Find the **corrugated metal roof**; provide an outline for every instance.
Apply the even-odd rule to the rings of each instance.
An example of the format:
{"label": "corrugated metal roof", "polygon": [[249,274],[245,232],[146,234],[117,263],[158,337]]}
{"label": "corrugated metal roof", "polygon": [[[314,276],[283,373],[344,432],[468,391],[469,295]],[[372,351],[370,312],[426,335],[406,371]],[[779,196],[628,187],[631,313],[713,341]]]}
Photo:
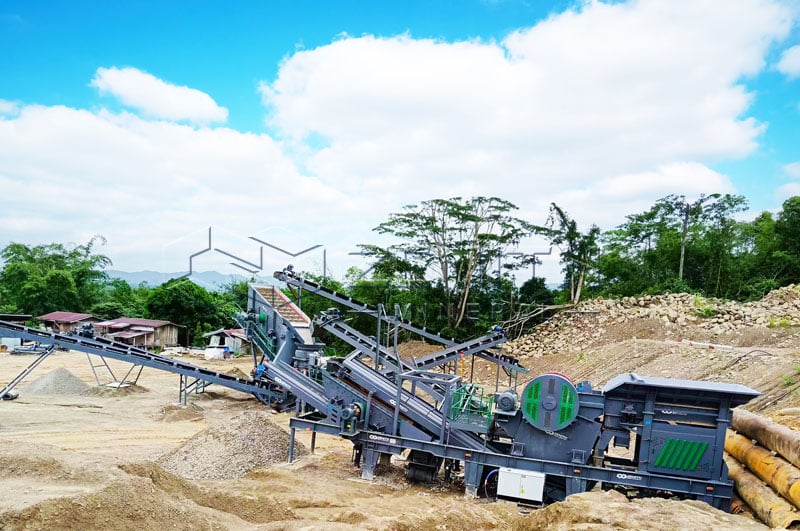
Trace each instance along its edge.
{"label": "corrugated metal roof", "polygon": [[243,339],[247,339],[244,329],[219,329],[214,331],[208,332],[203,334],[203,337],[210,337],[216,335],[223,335],[227,337],[238,337]]}
{"label": "corrugated metal roof", "polygon": [[149,332],[125,331],[113,334],[110,336],[114,338],[119,338],[128,339],[145,336],[151,333]]}
{"label": "corrugated metal roof", "polygon": [[56,311],[36,317],[42,321],[50,321],[62,323],[73,323],[92,318],[96,319],[96,317],[90,314],[60,311]]}
{"label": "corrugated metal roof", "polygon": [[109,327],[119,327],[120,325],[131,326],[145,326],[155,328],[159,328],[167,325],[180,326],[169,321],[145,319],[141,318],[120,317],[115,319],[109,320],[98,324],[98,326]]}

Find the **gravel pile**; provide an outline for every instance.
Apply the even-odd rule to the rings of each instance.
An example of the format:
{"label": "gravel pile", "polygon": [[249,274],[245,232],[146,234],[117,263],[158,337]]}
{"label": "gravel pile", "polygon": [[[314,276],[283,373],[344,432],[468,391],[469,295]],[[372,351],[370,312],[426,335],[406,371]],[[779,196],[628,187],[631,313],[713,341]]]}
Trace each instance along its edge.
{"label": "gravel pile", "polygon": [[[197,434],[180,447],[159,459],[158,464],[166,470],[187,479],[230,479],[242,477],[254,469],[287,462],[289,434],[269,420],[269,412],[254,410],[233,417],[225,424],[211,427]],[[299,457],[308,453],[301,443],[296,442],[295,455]]]}
{"label": "gravel pile", "polygon": [[80,395],[85,393],[91,388],[87,384],[75,376],[68,370],[64,368],[58,368],[30,382],[24,389],[24,393],[31,395]]}

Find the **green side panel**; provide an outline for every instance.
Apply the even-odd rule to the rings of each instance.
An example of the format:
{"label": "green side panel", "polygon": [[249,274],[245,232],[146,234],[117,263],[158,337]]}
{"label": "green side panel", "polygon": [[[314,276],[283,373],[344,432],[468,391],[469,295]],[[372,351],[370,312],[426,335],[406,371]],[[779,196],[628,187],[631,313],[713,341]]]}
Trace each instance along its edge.
{"label": "green side panel", "polygon": [[654,464],[656,467],[667,468],[690,471],[695,471],[708,447],[708,443],[703,442],[680,440],[682,439],[668,439],[663,446]]}
{"label": "green side panel", "polygon": [[674,468],[678,457],[683,450],[687,442],[684,440],[676,440],[676,444],[674,450],[670,456],[668,461],[665,466],[668,468]]}
{"label": "green side panel", "polygon": [[655,462],[655,466],[660,467],[664,467],[665,462],[672,451],[672,448],[674,441],[673,439],[668,439],[662,447],[660,452]]}
{"label": "green side panel", "polygon": [[541,390],[542,382],[538,381],[528,387],[525,398],[524,410],[535,423],[538,419],[539,404],[541,397]]}
{"label": "green side panel", "polygon": [[562,385],[562,390],[559,408],[559,427],[563,426],[568,423],[571,422],[574,417],[574,412],[576,400],[576,395],[570,385]]}
{"label": "green side panel", "polygon": [[704,455],[708,447],[708,443],[696,443],[696,449],[694,453],[687,464],[686,470],[690,470],[694,471],[698,466],[700,461]]}

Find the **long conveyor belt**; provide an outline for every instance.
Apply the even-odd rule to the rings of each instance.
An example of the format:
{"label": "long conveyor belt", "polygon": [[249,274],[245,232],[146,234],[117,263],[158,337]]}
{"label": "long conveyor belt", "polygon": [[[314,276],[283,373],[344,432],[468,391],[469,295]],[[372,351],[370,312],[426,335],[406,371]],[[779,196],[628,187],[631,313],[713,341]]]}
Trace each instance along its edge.
{"label": "long conveyor belt", "polygon": [[249,380],[210,370],[164,356],[152,353],[143,349],[99,337],[91,338],[74,335],[49,332],[11,323],[0,321],[0,337],[11,337],[53,345],[63,348],[81,351],[85,353],[118,360],[182,375],[250,394],[265,402],[269,400],[270,391],[269,382],[257,380]]}
{"label": "long conveyor belt", "polygon": [[[377,308],[325,287],[314,281],[299,276],[290,269],[275,272],[274,277],[292,286],[326,298],[354,310],[374,315],[379,319],[390,324],[410,331],[423,337],[449,347],[442,351],[442,355],[432,355],[425,358],[424,366],[417,364],[417,368],[429,369],[446,363],[458,357],[459,346],[453,339],[449,339],[422,326],[417,325],[409,320],[387,315],[382,315]],[[490,334],[491,339],[479,349],[475,349],[471,354],[501,366],[510,371],[522,373],[528,373],[527,369],[519,365],[518,360],[510,356],[497,354],[488,349],[502,342],[496,340],[495,334]]]}

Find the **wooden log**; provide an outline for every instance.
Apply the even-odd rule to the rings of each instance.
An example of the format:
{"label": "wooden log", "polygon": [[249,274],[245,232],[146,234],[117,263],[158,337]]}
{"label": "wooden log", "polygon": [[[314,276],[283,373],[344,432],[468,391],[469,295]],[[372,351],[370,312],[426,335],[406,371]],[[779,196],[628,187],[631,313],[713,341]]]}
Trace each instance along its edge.
{"label": "wooden log", "polygon": [[766,418],[736,407],[733,411],[732,427],[738,432],[752,439],[756,440],[763,446],[779,454],[796,467],[800,467],[800,433]]}
{"label": "wooden log", "polygon": [[800,470],[782,458],[774,455],[766,448],[755,445],[748,439],[742,435],[736,434],[729,430],[725,442],[725,450],[797,508],[800,508]]}
{"label": "wooden log", "polygon": [[793,506],[778,495],[760,479],[748,471],[730,455],[726,455],[725,459],[729,472],[729,478],[734,481],[734,485],[737,493],[758,516],[761,520],[773,528],[791,528],[800,524],[800,514]]}

